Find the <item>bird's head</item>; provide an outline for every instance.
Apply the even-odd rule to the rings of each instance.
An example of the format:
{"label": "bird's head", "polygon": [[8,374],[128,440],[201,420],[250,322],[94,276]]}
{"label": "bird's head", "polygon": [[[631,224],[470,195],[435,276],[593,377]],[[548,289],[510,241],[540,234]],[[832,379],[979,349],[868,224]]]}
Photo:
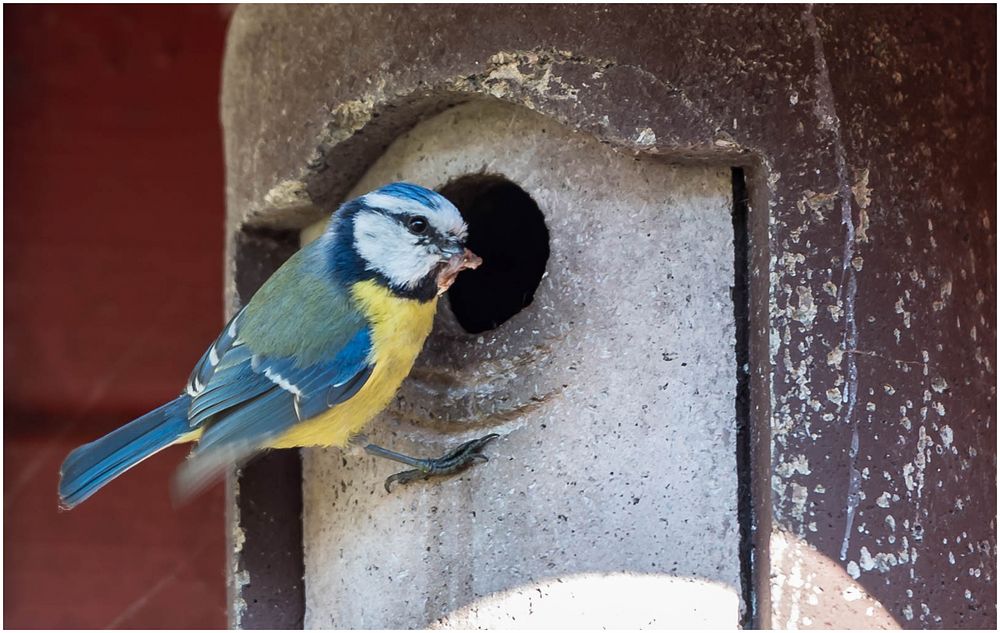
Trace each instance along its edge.
{"label": "bird's head", "polygon": [[329,232],[335,241],[335,271],[348,274],[349,280],[371,278],[385,285],[398,295],[427,301],[445,292],[462,270],[477,268],[483,261],[466,248],[467,226],[457,208],[443,196],[431,190],[408,183],[393,183],[359,197],[345,204],[332,219]]}

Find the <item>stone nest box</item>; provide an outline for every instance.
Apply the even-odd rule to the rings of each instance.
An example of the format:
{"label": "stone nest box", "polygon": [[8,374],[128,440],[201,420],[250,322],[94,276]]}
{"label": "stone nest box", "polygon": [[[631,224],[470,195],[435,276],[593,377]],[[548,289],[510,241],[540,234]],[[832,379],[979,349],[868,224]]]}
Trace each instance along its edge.
{"label": "stone nest box", "polygon": [[371,439],[401,452],[431,456],[471,437],[499,433],[486,452],[492,460],[451,479],[382,490],[392,463],[330,449],[273,452],[248,464],[229,481],[231,625],[241,628],[786,627],[994,627],[996,618],[995,139],[995,9],[923,7],[904,15],[887,8],[794,7],[396,6],[244,6],[236,11],[230,28],[222,100],[227,162],[229,308],[239,306],[344,200],[399,179],[437,189],[457,204],[470,225],[470,246],[487,261],[481,270],[463,274],[439,309],[433,335],[391,407],[370,426]]}

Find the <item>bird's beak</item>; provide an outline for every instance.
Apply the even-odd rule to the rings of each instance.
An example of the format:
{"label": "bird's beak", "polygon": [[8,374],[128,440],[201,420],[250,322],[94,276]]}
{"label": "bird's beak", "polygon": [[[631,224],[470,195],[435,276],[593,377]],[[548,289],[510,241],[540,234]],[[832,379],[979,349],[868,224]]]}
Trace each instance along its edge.
{"label": "bird's beak", "polygon": [[448,290],[462,270],[469,269],[474,269],[480,266],[483,260],[468,249],[464,249],[461,253],[456,254],[451,257],[437,274],[438,296],[439,296]]}

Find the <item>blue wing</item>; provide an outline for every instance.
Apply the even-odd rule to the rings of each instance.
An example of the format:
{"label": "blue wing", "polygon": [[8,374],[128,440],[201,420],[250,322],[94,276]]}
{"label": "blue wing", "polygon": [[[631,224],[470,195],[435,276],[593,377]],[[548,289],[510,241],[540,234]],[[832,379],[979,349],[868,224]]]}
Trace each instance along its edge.
{"label": "blue wing", "polygon": [[242,311],[234,317],[195,367],[187,386],[191,401],[188,416],[191,427],[204,429],[194,454],[179,473],[177,483],[183,494],[189,494],[212,480],[231,464],[241,462],[299,422],[314,417],[353,396],[365,384],[374,367],[369,361],[372,343],[369,327],[359,327],[332,357],[306,364],[291,356],[257,354],[240,336]]}
{"label": "blue wing", "polygon": [[304,366],[292,358],[263,356],[252,353],[247,345],[241,343],[227,354],[205,388],[193,399],[189,413],[191,423],[206,426],[198,447],[199,453],[216,445],[247,438],[262,441],[278,436],[300,421],[307,420],[348,399],[359,390],[373,369],[368,360],[371,344],[369,330],[365,328],[358,331],[334,358]]}
{"label": "blue wing", "polygon": [[236,343],[240,321],[246,309],[245,306],[232,317],[218,337],[206,351],[195,366],[187,382],[185,391],[193,397],[203,390],[217,369],[220,359],[227,355]]}

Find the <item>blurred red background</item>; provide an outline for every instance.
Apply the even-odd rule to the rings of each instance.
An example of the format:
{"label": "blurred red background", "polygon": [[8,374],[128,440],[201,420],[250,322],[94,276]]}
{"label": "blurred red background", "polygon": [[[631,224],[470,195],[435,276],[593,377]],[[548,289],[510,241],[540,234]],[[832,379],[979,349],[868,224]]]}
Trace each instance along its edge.
{"label": "blurred red background", "polygon": [[223,323],[224,174],[218,99],[228,9],[213,6],[7,6],[4,12],[4,626],[10,628],[216,628],[225,626],[225,534],[221,486],[176,509],[168,496],[171,473],[187,452],[178,446],[143,463],[72,512],[58,512],[56,490],[60,462],[69,451],[175,396],[197,358]]}

